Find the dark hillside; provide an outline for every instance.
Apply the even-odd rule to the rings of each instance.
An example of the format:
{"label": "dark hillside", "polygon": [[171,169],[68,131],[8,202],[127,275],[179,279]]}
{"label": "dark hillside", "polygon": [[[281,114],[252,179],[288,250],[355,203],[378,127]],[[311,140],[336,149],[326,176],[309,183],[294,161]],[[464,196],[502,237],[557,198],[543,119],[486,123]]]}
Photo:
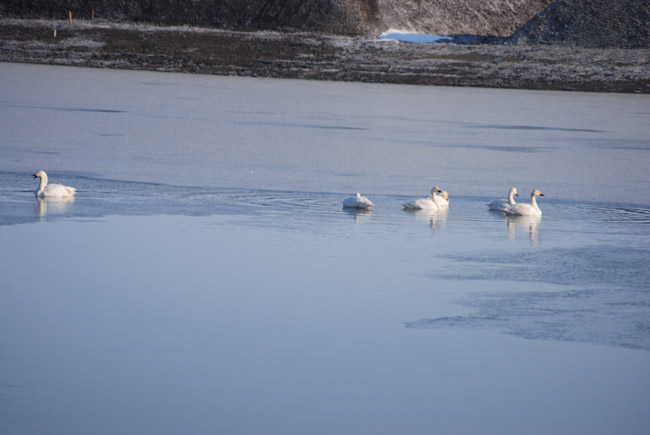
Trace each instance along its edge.
{"label": "dark hillside", "polygon": [[650,1],[646,0],[558,0],[531,20],[513,35],[512,40],[517,43],[522,42],[530,44],[545,44],[591,48],[613,47],[628,48],[650,48]]}
{"label": "dark hillside", "polygon": [[278,1],[256,0],[205,0],[201,1],[185,0],[38,0],[27,1],[19,0],[4,0],[0,6],[0,13],[7,17],[22,18],[34,18],[65,19],[70,10],[75,18],[89,19],[93,9],[97,18],[116,21],[165,25],[183,25],[245,30],[256,30],[285,28],[306,29],[328,33],[342,33],[353,34],[359,32],[359,17],[354,17],[349,14],[349,0],[288,0]]}
{"label": "dark hillside", "polygon": [[190,25],[235,30],[275,30],[286,29],[336,34],[375,36],[391,28],[442,34],[463,34],[508,36],[537,13],[544,9],[553,0],[304,0],[204,0],[200,1],[184,0],[3,0],[0,4],[0,15],[11,18],[29,18],[66,19],[69,10],[78,19],[89,19],[93,9],[97,18],[121,22],[147,23],[161,25]]}

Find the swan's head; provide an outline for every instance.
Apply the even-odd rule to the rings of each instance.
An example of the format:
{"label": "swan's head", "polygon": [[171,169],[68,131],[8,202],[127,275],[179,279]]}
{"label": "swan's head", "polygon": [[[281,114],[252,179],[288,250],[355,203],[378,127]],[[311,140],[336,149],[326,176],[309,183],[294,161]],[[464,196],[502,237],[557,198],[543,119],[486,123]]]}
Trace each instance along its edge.
{"label": "swan's head", "polygon": [[33,178],[41,178],[45,175],[46,175],[44,171],[41,170],[31,176],[33,176]]}
{"label": "swan's head", "polygon": [[516,187],[514,187],[510,189],[510,194],[515,196],[519,196],[518,193],[518,191]]}
{"label": "swan's head", "polygon": [[531,196],[544,196],[544,194],[540,191],[536,189],[531,193]]}
{"label": "swan's head", "polygon": [[441,192],[441,191],[438,186],[436,186],[432,188],[430,197],[433,198],[433,197],[436,193]]}
{"label": "swan's head", "polygon": [[449,197],[448,192],[444,191],[441,191],[439,196],[443,197],[445,200],[449,201]]}

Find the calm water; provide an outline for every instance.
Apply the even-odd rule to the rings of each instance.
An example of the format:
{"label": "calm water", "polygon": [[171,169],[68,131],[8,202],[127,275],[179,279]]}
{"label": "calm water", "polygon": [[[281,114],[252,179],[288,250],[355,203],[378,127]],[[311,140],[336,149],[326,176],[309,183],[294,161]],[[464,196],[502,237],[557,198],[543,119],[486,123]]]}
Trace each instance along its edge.
{"label": "calm water", "polygon": [[[482,433],[505,434],[535,433],[648,434],[650,387],[650,178],[650,96],[512,91],[266,80],[0,64],[0,432],[9,434],[170,433]],[[510,186],[518,186],[522,203],[534,187],[543,191],[541,220],[509,219],[488,211],[485,202],[505,196]],[[79,188],[75,202],[37,202],[31,173],[46,169],[52,180]],[[402,211],[401,202],[427,195],[434,184],[451,193],[449,213],[423,214]],[[341,201],[359,190],[377,204],[369,214],[341,210]]]}

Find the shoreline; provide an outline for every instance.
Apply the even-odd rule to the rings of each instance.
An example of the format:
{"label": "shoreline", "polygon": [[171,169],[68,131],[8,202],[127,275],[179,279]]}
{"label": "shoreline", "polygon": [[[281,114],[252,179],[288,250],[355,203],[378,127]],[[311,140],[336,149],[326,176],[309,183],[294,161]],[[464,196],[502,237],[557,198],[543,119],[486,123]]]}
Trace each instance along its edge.
{"label": "shoreline", "polygon": [[96,21],[75,21],[72,25],[59,21],[0,19],[0,62],[27,63],[219,75],[402,84],[541,90],[632,93],[650,94],[650,49],[592,49],[537,45],[471,44],[442,43],[432,44],[416,44],[367,38],[319,34],[315,33],[267,31],[249,32],[187,27],[164,27]]}

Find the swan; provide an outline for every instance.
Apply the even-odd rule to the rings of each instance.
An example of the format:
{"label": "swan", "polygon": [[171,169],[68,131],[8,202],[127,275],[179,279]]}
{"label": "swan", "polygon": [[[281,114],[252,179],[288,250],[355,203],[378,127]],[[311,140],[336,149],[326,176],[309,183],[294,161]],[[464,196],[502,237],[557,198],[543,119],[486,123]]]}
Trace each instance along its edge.
{"label": "swan", "polygon": [[437,192],[441,192],[437,186],[432,189],[431,194],[428,198],[424,198],[415,200],[407,203],[402,204],[404,209],[411,210],[420,210],[424,209],[431,210],[438,210],[439,208],[435,201],[434,197],[435,197]]}
{"label": "swan", "polygon": [[436,191],[433,196],[433,200],[439,209],[444,209],[449,207],[449,197],[448,192],[444,191],[441,191],[437,186],[435,187]]}
{"label": "swan", "polygon": [[493,201],[487,204],[490,210],[505,211],[506,208],[515,204],[514,196],[518,196],[518,191],[516,187],[512,187],[509,192],[508,199],[501,199]]}
{"label": "swan", "polygon": [[66,198],[74,196],[76,192],[75,188],[58,184],[48,184],[48,177],[45,171],[41,170],[33,175],[34,178],[40,178],[40,184],[38,188],[35,192],[36,197],[43,198]]}
{"label": "swan", "polygon": [[536,200],[536,196],[544,196],[543,193],[536,189],[532,191],[530,204],[522,203],[517,203],[509,206],[504,210],[507,215],[522,216],[542,216],[542,211],[538,206]]}
{"label": "swan", "polygon": [[374,205],[367,197],[363,196],[357,191],[356,196],[344,199],[343,204],[344,208],[369,209]]}

